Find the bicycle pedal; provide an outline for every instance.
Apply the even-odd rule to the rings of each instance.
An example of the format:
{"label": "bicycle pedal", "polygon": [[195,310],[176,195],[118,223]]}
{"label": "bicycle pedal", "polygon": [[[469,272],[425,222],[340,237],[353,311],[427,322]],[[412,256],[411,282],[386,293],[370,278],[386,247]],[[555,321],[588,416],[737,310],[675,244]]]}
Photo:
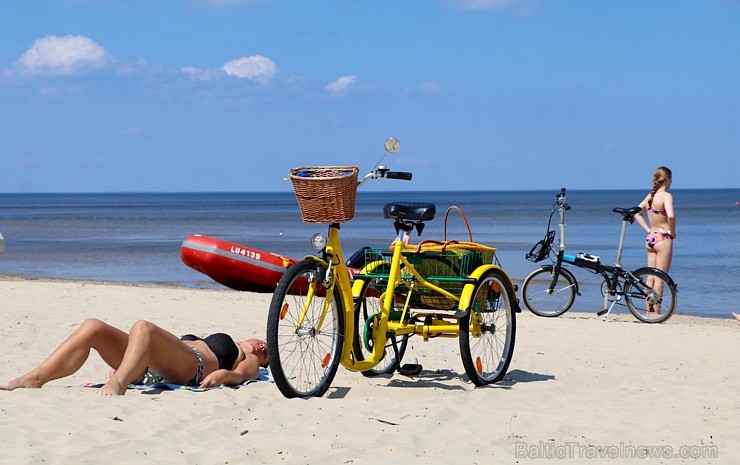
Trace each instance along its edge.
{"label": "bicycle pedal", "polygon": [[603,310],[602,310],[598,312],[597,311],[597,316],[601,316],[607,313],[608,311],[609,310],[605,309]]}

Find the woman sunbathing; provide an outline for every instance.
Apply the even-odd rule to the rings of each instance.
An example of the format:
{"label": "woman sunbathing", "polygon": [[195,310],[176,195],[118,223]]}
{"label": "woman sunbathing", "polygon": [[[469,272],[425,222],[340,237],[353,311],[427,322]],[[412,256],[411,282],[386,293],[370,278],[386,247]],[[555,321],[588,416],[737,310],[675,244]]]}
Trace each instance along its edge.
{"label": "woman sunbathing", "polygon": [[0,390],[13,390],[19,388],[39,388],[50,381],[71,375],[79,370],[87,359],[91,349],[95,349],[101,357],[112,369],[109,379],[100,391],[108,395],[124,395],[129,383],[144,384],[167,382],[203,388],[224,385],[235,385],[258,377],[260,366],[267,366],[266,343],[258,338],[235,342],[227,334],[217,333],[202,339],[196,336],[187,335],[180,338],[150,322],[141,320],[134,323],[129,333],[120,330],[97,319],[88,319],[81,324],[49,357],[35,369],[3,386]]}

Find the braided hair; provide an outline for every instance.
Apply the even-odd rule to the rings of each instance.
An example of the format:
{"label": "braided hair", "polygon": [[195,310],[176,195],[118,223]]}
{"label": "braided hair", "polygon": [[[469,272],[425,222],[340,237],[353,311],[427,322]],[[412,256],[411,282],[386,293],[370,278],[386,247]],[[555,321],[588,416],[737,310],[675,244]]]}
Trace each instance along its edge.
{"label": "braided hair", "polygon": [[664,166],[661,166],[656,169],[653,175],[653,186],[649,196],[648,205],[650,207],[652,207],[653,198],[655,194],[658,190],[665,182],[667,180],[672,178],[672,173],[670,169]]}

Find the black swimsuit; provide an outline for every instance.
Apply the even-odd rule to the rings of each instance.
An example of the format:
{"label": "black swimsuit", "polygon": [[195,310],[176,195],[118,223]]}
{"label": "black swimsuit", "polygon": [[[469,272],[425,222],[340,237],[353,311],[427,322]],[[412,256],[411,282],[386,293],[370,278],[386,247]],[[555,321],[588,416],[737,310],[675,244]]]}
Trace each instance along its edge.
{"label": "black swimsuit", "polygon": [[216,333],[209,336],[204,339],[192,334],[183,335],[180,339],[183,341],[192,341],[203,340],[206,344],[216,356],[218,360],[220,369],[224,369],[231,370],[239,354],[239,350],[233,339],[229,336],[223,333]]}

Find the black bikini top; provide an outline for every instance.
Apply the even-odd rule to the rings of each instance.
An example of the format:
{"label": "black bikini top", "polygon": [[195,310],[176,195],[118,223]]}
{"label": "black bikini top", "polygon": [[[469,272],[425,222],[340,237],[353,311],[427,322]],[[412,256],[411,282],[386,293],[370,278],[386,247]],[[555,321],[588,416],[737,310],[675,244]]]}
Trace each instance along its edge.
{"label": "black bikini top", "polygon": [[216,356],[218,360],[220,369],[224,369],[231,370],[239,354],[239,350],[235,342],[229,335],[222,333],[216,333],[209,336],[204,339],[192,334],[183,335],[180,339],[183,341],[192,341],[203,340],[206,344]]}

